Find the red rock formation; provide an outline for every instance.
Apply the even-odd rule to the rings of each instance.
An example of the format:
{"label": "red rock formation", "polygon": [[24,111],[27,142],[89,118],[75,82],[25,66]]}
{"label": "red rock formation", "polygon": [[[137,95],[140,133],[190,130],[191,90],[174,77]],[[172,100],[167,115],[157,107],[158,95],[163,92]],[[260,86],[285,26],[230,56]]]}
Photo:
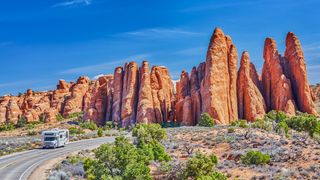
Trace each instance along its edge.
{"label": "red rock formation", "polygon": [[108,75],[106,76],[102,76],[100,77],[90,85],[89,89],[84,96],[84,119],[89,119],[95,122],[100,125],[104,124],[106,120],[110,120],[111,116],[112,97],[113,79],[113,75]]}
{"label": "red rock formation", "polygon": [[17,123],[19,118],[21,117],[22,113],[17,103],[17,99],[19,98],[15,97],[11,97],[8,103],[7,108],[6,115],[7,121],[14,123]]}
{"label": "red rock formation", "polygon": [[124,72],[123,85],[122,96],[121,111],[121,115],[122,127],[127,127],[135,123],[136,121],[136,112],[138,96],[138,88],[139,68],[137,63],[135,62],[130,62],[125,65]]}
{"label": "red rock formation", "polygon": [[228,36],[226,36],[227,47],[228,51],[228,67],[230,78],[230,83],[229,96],[230,100],[229,111],[229,121],[231,122],[238,119],[238,114],[237,95],[237,91],[236,87],[237,85],[237,81],[238,61],[238,56],[236,47],[234,46],[230,37]]}
{"label": "red rock formation", "polygon": [[153,104],[153,101],[151,87],[150,76],[149,63],[146,61],[142,61],[142,66],[140,70],[140,78],[139,99],[137,110],[137,123],[149,123],[156,122]]}
{"label": "red rock formation", "polygon": [[9,102],[10,98],[9,96],[5,96],[1,98],[0,101],[0,123],[2,123],[6,122],[7,118],[6,116],[7,112],[7,106]]}
{"label": "red rock formation", "polygon": [[279,56],[276,44],[274,40],[270,38],[265,39],[264,52],[264,58],[265,60],[262,72],[263,92],[266,105],[268,111],[273,110],[283,111],[290,115],[295,115],[296,109],[296,105],[291,91],[292,91],[290,80],[284,75],[280,60],[280,56]]}
{"label": "red rock formation", "polygon": [[203,62],[199,64],[197,68],[198,78],[199,86],[201,86],[202,82],[203,78],[204,80],[205,73],[205,69],[206,65],[205,62]]}
{"label": "red rock formation", "polygon": [[297,101],[296,102],[298,106],[300,111],[305,112],[312,114],[317,114],[311,95],[311,91],[309,85],[304,56],[301,46],[300,42],[296,36],[291,32],[289,32],[286,38],[286,44],[285,59],[286,63],[283,63],[286,65],[289,72],[292,88]]}
{"label": "red rock formation", "polygon": [[71,91],[71,95],[66,101],[64,108],[63,114],[65,117],[73,113],[77,112],[81,112],[83,109],[83,98],[85,94],[88,90],[89,86],[89,78],[84,76],[80,77],[79,78],[76,84],[72,87]]}
{"label": "red rock formation", "polygon": [[51,101],[51,107],[53,107],[58,112],[59,112],[63,111],[64,107],[65,100],[71,95],[70,89],[71,85],[69,84],[64,80],[59,80],[59,85],[58,83],[57,88],[53,93]]}
{"label": "red rock formation", "polygon": [[115,122],[120,123],[121,119],[121,108],[122,96],[123,78],[123,68],[121,67],[117,67],[114,72],[114,91],[113,96],[112,113],[112,121]]}
{"label": "red rock formation", "polygon": [[264,100],[260,91],[250,75],[250,71],[252,70],[252,66],[250,60],[250,58],[248,52],[243,52],[241,59],[241,63],[240,68],[238,72],[237,86],[238,92],[238,104],[239,118],[241,119],[243,118],[247,120],[252,121],[261,118],[265,115],[266,109]]}
{"label": "red rock formation", "polygon": [[[201,79],[199,78],[199,74],[201,74],[194,66],[191,72],[190,81],[191,94],[192,108],[192,113],[193,123],[196,124],[200,120],[201,112],[201,102],[200,85]],[[203,64],[202,62],[201,64]]]}
{"label": "red rock formation", "polygon": [[155,113],[156,121],[158,123],[160,123],[168,121],[174,121],[174,117],[175,115],[174,110],[175,105],[174,86],[170,76],[167,68],[162,66],[153,66],[151,72],[151,85],[153,101]]}
{"label": "red rock formation", "polygon": [[[228,49],[227,39],[221,29],[216,28],[212,37],[208,48],[205,71],[205,76],[201,87],[202,105],[202,111],[208,113],[215,119],[216,123],[223,124],[227,124],[234,120],[233,118],[237,117],[236,112],[234,112],[234,100],[234,89],[231,90],[231,83],[233,89],[235,87],[234,82],[234,73],[232,73],[232,81],[230,81],[230,72],[234,72],[236,64],[236,59],[235,61],[236,53],[231,48],[232,45],[230,45],[230,49]],[[232,92],[233,96],[230,96],[230,92]],[[232,51],[233,54],[227,53]],[[230,43],[229,39],[228,41],[229,45]],[[233,99],[232,104],[231,99]]]}

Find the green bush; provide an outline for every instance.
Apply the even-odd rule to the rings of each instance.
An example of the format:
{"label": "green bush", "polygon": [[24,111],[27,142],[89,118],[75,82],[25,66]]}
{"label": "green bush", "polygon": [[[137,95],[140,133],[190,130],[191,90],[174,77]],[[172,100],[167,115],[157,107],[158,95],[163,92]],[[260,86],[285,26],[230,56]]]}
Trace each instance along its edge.
{"label": "green bush", "polygon": [[293,129],[300,132],[303,131],[308,132],[311,137],[312,137],[316,134],[319,134],[320,136],[320,122],[316,117],[316,116],[305,113],[301,113],[296,116],[290,118],[286,120],[286,122],[289,128]]}
{"label": "green bush", "polygon": [[7,123],[2,123],[0,126],[0,131],[10,131],[15,129],[16,128],[14,124],[11,122],[5,122]]}
{"label": "green bush", "polygon": [[103,128],[105,130],[111,130],[109,129],[115,128],[115,126],[113,122],[111,121],[107,121],[109,122],[106,122]]}
{"label": "green bush", "polygon": [[207,113],[203,113],[202,115],[201,113],[201,117],[198,123],[198,126],[209,127],[213,127],[215,124],[213,118]]}
{"label": "green bush", "polygon": [[248,165],[252,164],[257,165],[261,165],[266,164],[270,162],[270,156],[268,154],[264,154],[260,152],[262,151],[250,151],[246,154],[242,156],[241,155],[241,160],[243,164],[247,164]]}
{"label": "green bush", "polygon": [[211,173],[211,175],[206,175],[198,177],[196,180],[226,180],[228,179],[227,176],[226,176],[223,174],[219,172],[215,172]]}
{"label": "green bush", "polygon": [[227,131],[229,132],[227,133],[231,133],[235,132],[235,128],[233,127],[228,127]]}
{"label": "green bush", "polygon": [[34,136],[38,134],[37,131],[33,130],[29,130],[27,133],[28,136]]}
{"label": "green bush", "polygon": [[64,119],[64,117],[59,113],[55,115],[57,116],[56,117],[57,121],[63,121]]}
{"label": "green bush", "polygon": [[166,139],[166,132],[164,129],[163,130],[159,124],[138,124],[138,125],[134,127],[132,133],[133,137],[137,137],[138,143],[137,147],[141,149],[145,154],[149,154],[151,159],[151,160],[162,161],[167,161],[171,160],[171,158],[166,152],[164,148],[160,143],[160,141]]}
{"label": "green bush", "polygon": [[85,133],[81,128],[71,127],[69,129],[69,133],[72,135],[80,134],[84,134]]}
{"label": "green bush", "polygon": [[103,129],[102,128],[98,128],[98,129],[97,133],[98,137],[102,137],[103,135]]}
{"label": "green bush", "polygon": [[145,155],[139,153],[136,147],[132,144],[130,144],[128,139],[122,136],[116,138],[115,144],[104,144],[99,147],[95,152],[95,159],[86,159],[84,163],[84,168],[87,174],[88,179],[142,179],[151,180],[150,170],[148,166],[150,162],[143,161],[147,158],[140,157]]}
{"label": "green bush", "polygon": [[69,115],[68,115],[66,119],[77,118],[83,117],[83,112],[77,112],[73,113]]}
{"label": "green bush", "polygon": [[16,126],[16,128],[21,128],[26,126],[27,122],[27,121],[26,117],[22,116],[18,119]]}
{"label": "green bush", "polygon": [[166,128],[170,128],[179,127],[182,125],[178,122],[162,122],[161,125],[161,127]]}
{"label": "green bush", "polygon": [[139,143],[142,142],[146,144],[156,141],[160,142],[161,140],[165,140],[167,137],[166,132],[164,129],[163,130],[159,124],[138,124],[133,128],[132,133],[133,137],[137,137]]}
{"label": "green bush", "polygon": [[283,133],[287,136],[288,136],[289,128],[286,122],[284,121],[279,122],[276,126],[275,129],[276,132],[282,134]]}
{"label": "green bush", "polygon": [[84,129],[88,129],[94,131],[92,130],[97,130],[98,127],[97,126],[94,122],[88,121],[86,122],[80,123],[80,127]]}
{"label": "green bush", "polygon": [[212,154],[213,155],[208,156],[199,152],[198,151],[195,155],[187,160],[186,165],[183,171],[182,179],[204,179],[204,177],[212,177],[209,175],[211,175],[215,174],[214,167],[218,162],[218,160],[216,156]]}
{"label": "green bush", "polygon": [[235,126],[243,128],[248,128],[249,126],[246,120],[241,120],[243,119],[231,122],[230,126]]}
{"label": "green bush", "polygon": [[271,131],[273,129],[272,124],[272,122],[261,119],[259,119],[257,120],[252,123],[252,127],[255,128],[263,129],[267,131]]}
{"label": "green bush", "polygon": [[267,120],[272,121],[276,121],[278,123],[282,121],[285,121],[288,117],[284,112],[280,111],[277,111],[273,110],[271,111],[265,115],[264,119]]}

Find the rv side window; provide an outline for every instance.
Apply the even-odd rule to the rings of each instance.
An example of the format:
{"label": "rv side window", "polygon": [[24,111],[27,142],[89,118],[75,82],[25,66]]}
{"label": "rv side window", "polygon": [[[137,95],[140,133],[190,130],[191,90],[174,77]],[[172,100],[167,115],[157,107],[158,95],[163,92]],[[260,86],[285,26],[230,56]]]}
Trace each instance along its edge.
{"label": "rv side window", "polygon": [[63,135],[61,133],[60,138],[63,138]]}

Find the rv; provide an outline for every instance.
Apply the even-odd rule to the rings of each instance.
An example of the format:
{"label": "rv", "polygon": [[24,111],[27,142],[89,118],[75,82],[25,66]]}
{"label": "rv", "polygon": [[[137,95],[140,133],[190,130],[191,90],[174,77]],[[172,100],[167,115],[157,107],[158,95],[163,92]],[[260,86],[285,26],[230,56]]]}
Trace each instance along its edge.
{"label": "rv", "polygon": [[42,132],[42,136],[43,148],[53,148],[62,147],[69,143],[69,130],[63,129],[53,129],[51,130]]}

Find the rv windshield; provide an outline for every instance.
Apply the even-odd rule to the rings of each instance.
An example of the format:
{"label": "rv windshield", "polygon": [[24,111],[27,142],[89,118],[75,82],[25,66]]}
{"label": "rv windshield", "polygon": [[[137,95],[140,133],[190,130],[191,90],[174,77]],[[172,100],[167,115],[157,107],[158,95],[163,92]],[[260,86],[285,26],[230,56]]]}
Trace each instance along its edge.
{"label": "rv windshield", "polygon": [[44,141],[53,141],[57,139],[54,137],[46,137],[45,136]]}

